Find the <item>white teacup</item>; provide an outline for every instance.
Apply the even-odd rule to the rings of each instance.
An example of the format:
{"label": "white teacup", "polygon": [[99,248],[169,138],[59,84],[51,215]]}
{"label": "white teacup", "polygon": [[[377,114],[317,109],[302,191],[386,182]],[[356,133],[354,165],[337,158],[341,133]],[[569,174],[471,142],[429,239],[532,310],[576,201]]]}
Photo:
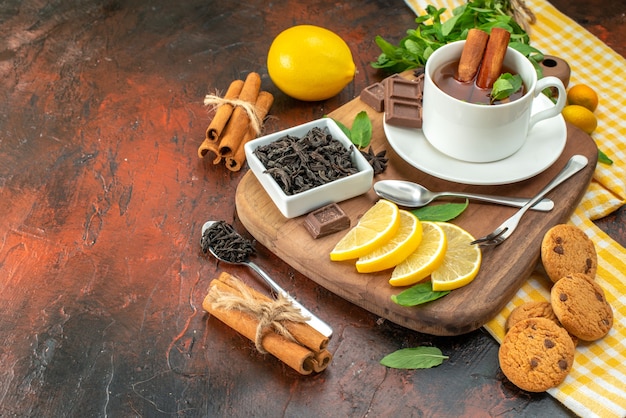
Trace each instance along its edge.
{"label": "white teacup", "polygon": [[[456,99],[439,89],[433,81],[433,73],[442,66],[460,58],[465,41],[457,41],[438,48],[429,58],[425,67],[423,102],[423,133],[427,140],[439,151],[451,157],[468,162],[492,162],[511,156],[523,146],[529,131],[537,122],[559,115],[566,103],[566,93],[564,85],[558,78],[550,76],[537,80],[536,70],[530,61],[521,53],[509,47],[505,56],[504,65],[520,75],[527,90],[523,97],[507,103],[492,105],[475,104]],[[554,86],[558,91],[558,99],[555,105],[536,113],[532,111],[534,101],[539,100],[539,96],[543,90]]]}

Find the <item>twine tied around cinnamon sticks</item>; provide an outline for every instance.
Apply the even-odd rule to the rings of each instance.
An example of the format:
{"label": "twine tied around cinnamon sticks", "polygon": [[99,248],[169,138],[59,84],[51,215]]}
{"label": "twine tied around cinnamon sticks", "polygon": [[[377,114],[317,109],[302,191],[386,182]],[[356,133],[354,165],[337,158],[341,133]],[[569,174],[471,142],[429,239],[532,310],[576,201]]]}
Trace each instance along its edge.
{"label": "twine tied around cinnamon sticks", "polygon": [[219,106],[227,104],[234,108],[238,106],[242,107],[245,111],[248,117],[250,123],[251,129],[256,135],[260,134],[262,121],[259,116],[259,110],[252,104],[246,101],[238,99],[229,99],[220,97],[217,95],[206,95],[204,101],[204,106],[212,106],[217,109]]}
{"label": "twine tied around cinnamon sticks", "polygon": [[209,300],[214,309],[237,310],[247,313],[257,318],[258,320],[254,342],[257,350],[262,353],[267,353],[262,342],[265,333],[269,331],[273,331],[291,341],[297,342],[282,321],[290,321],[296,323],[305,323],[307,319],[287,299],[280,295],[274,300],[265,301],[256,299],[243,283],[238,281],[233,283],[235,288],[240,294],[238,295],[228,291],[218,290],[209,294]]}
{"label": "twine tied around cinnamon sticks", "polygon": [[232,171],[239,171],[243,165],[245,158],[244,144],[257,137],[262,131],[263,121],[269,112],[274,99],[271,93],[264,91],[260,91],[261,79],[259,73],[251,72],[244,80],[236,80],[231,83],[224,97],[219,97],[216,93],[205,96],[204,105],[211,106],[215,110],[215,114],[206,131],[205,139],[198,149],[198,157],[203,158],[210,153],[215,155],[213,164],[218,164],[224,161],[226,167]]}
{"label": "twine tied around cinnamon sticks", "polygon": [[[233,275],[223,271],[217,278],[211,281],[208,292],[202,303],[204,310],[254,343],[259,351],[271,354],[301,374],[305,375],[326,370],[332,359],[332,354],[326,349],[330,340],[308,324],[298,311],[299,318],[290,310],[284,307],[285,301],[279,299],[275,301],[261,293],[247,286]],[[268,314],[263,310],[274,311]]]}

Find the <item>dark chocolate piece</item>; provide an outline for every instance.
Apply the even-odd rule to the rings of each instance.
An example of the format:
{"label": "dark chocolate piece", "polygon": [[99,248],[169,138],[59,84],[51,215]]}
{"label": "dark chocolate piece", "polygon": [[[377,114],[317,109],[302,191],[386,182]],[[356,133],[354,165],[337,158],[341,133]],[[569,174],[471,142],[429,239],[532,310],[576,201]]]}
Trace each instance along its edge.
{"label": "dark chocolate piece", "polygon": [[402,100],[413,101],[421,99],[423,89],[423,85],[416,80],[416,81],[411,80],[400,77],[391,77],[386,80],[386,86],[391,98]]}
{"label": "dark chocolate piece", "polygon": [[350,227],[350,219],[340,207],[336,203],[332,203],[308,213],[304,221],[304,226],[314,239],[320,238],[348,228]]}
{"label": "dark chocolate piece", "polygon": [[384,103],[385,89],[382,83],[376,83],[367,87],[362,91],[360,95],[360,99],[367,105],[374,109],[376,111],[381,113],[384,109]]}
{"label": "dark chocolate piece", "polygon": [[385,101],[384,105],[385,111],[385,122],[391,125],[414,128],[422,128],[422,107],[423,85],[423,74],[415,80],[408,80],[401,77],[390,77],[385,80]]}

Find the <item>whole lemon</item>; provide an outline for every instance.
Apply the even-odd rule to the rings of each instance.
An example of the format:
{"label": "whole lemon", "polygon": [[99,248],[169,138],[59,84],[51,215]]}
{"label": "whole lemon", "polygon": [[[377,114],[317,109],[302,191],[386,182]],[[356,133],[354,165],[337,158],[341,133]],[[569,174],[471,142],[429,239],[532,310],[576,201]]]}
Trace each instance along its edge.
{"label": "whole lemon", "polygon": [[598,104],[598,96],[596,92],[590,87],[584,84],[579,84],[570,88],[567,93],[567,101],[569,105],[579,105],[584,107],[588,109],[592,112],[595,111]]}
{"label": "whole lemon", "polygon": [[289,28],[280,33],[273,41],[269,49],[267,60],[267,65],[269,76],[278,88],[286,94],[294,98],[305,101],[321,101],[337,95],[354,77],[356,69],[350,49],[343,39],[333,32],[321,27],[310,25],[298,25]]}
{"label": "whole lemon", "polygon": [[590,134],[596,129],[597,125],[597,120],[593,112],[585,107],[578,105],[566,105],[562,111],[562,114],[565,121],[570,123],[576,126],[581,129],[588,134]]}

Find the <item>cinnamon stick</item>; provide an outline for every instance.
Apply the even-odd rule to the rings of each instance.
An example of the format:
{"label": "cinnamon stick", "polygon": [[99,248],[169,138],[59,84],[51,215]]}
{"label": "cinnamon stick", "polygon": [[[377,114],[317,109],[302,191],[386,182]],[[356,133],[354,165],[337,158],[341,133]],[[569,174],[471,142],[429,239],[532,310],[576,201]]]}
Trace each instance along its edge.
{"label": "cinnamon stick", "polygon": [[[234,171],[239,171],[242,167],[245,160],[245,152],[244,145],[251,140],[257,137],[257,134],[253,128],[249,126],[242,140],[233,154],[226,157],[226,165],[229,170]],[[262,120],[266,117],[273,103],[274,98],[272,94],[265,91],[261,91],[255,104],[258,114],[259,119]]]}
{"label": "cinnamon stick", "polygon": [[[326,350],[327,339],[306,324],[296,323],[286,321],[286,325],[295,341],[272,331],[266,332],[261,339],[263,349],[276,357],[295,370],[304,375],[322,371],[328,366],[332,358],[331,353]],[[259,318],[254,317],[249,313],[234,309],[227,309],[220,307],[216,301],[225,294],[239,296],[242,288],[257,301],[272,301],[268,297],[248,287],[236,278],[223,271],[219,277],[210,283],[209,291],[202,304],[204,309],[212,315],[250,340],[255,342],[257,335],[257,329]],[[301,328],[304,334],[300,335],[294,325],[300,325],[309,329]],[[299,342],[299,338],[306,339],[312,348],[306,346]]]}
{"label": "cinnamon stick", "polygon": [[[222,136],[220,140],[219,153],[221,157],[226,157],[230,155],[236,150],[243,139],[245,133],[250,125],[250,118],[248,112],[241,106],[236,106],[234,109],[230,119],[225,128]],[[246,78],[238,99],[253,105],[257,100],[260,90],[261,81],[259,73],[251,72]]]}
{"label": "cinnamon stick", "polygon": [[[314,356],[313,352],[274,333],[269,332],[262,339],[264,349],[295,370],[304,375],[311,374],[314,370]],[[204,309],[231,328],[250,340],[254,342],[256,334],[256,319],[249,314],[235,310],[213,309],[211,303],[203,303]],[[216,283],[212,282],[207,298],[211,297],[216,291],[214,290],[225,285],[219,281]]]}
{"label": "cinnamon stick", "polygon": [[[198,150],[198,154],[201,158],[205,156],[207,152],[212,151],[211,144],[216,144],[220,136],[222,131],[226,126],[233,112],[233,105],[227,102],[219,105],[213,118],[206,131],[205,138]],[[244,80],[234,80],[230,85],[224,97],[225,100],[232,100],[237,99],[244,85]]]}
{"label": "cinnamon stick", "polygon": [[494,83],[502,73],[502,66],[509,42],[510,34],[507,30],[500,28],[492,28],[479,72],[477,77],[476,84],[479,88],[486,89],[491,89]]}
{"label": "cinnamon stick", "polygon": [[[288,322],[284,324],[294,338],[301,344],[309,348],[314,351],[319,351],[325,349],[329,343],[329,339],[306,323]],[[219,275],[218,280],[231,288],[234,294],[241,295],[241,292],[237,290],[237,286],[245,285],[235,277],[227,273],[224,272]],[[269,297],[247,286],[246,290],[252,294],[257,300],[267,302],[272,301]]]}
{"label": "cinnamon stick", "polygon": [[473,28],[469,30],[463,49],[459,63],[457,73],[457,80],[461,82],[469,82],[474,80],[480,66],[489,37],[489,34],[481,30]]}
{"label": "cinnamon stick", "polygon": [[314,354],[314,359],[311,363],[314,371],[319,373],[320,372],[327,368],[329,364],[332,359],[332,354],[328,350],[324,349],[324,350]]}
{"label": "cinnamon stick", "polygon": [[221,160],[221,156],[219,154],[219,143],[215,142],[205,139],[201,145],[198,151],[199,157],[205,157],[208,153],[214,154],[214,164],[218,164]]}

